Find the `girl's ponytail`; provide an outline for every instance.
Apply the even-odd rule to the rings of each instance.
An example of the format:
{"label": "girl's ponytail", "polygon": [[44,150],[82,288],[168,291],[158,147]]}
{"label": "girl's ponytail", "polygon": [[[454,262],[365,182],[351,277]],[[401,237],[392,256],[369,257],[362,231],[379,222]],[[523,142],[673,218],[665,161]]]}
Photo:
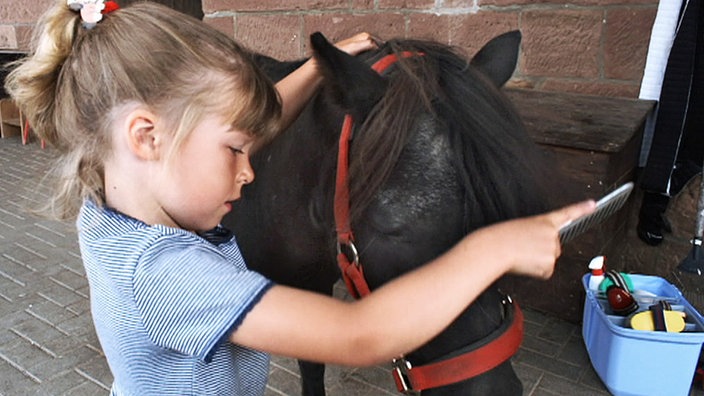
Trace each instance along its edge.
{"label": "girl's ponytail", "polygon": [[33,129],[41,138],[60,149],[65,147],[58,135],[54,120],[55,109],[56,89],[61,68],[71,52],[75,38],[80,26],[80,15],[67,8],[65,0],[58,0],[57,5],[43,15],[35,31],[29,56],[18,61],[12,65],[13,69],[6,79],[6,89],[20,109],[24,113]]}

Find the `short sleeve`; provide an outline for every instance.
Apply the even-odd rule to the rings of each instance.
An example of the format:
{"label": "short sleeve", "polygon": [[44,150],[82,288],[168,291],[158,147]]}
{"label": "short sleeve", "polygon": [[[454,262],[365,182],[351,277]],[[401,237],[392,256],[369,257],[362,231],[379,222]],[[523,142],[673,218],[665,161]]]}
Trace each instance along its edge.
{"label": "short sleeve", "polygon": [[[194,244],[188,236],[171,237],[167,240],[157,241],[145,252],[136,269],[134,277],[134,297],[146,330],[156,345],[207,361],[210,354],[220,341],[234,330],[271,285],[271,282],[258,273],[247,270],[238,249],[225,254],[215,246],[207,243]],[[179,244],[179,237],[184,240]]]}

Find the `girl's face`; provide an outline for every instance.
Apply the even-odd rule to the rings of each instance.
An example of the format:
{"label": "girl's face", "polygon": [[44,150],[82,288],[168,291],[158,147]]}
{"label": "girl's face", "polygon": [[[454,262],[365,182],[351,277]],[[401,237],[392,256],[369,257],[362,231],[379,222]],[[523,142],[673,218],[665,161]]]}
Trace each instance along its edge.
{"label": "girl's face", "polygon": [[232,202],[240,197],[242,186],[254,181],[254,173],[249,160],[249,153],[255,141],[251,136],[241,131],[234,130],[218,116],[208,116],[194,129],[172,156],[165,160],[160,175],[159,203],[165,217],[162,223],[193,231],[207,231],[218,225],[224,215],[232,209]]}

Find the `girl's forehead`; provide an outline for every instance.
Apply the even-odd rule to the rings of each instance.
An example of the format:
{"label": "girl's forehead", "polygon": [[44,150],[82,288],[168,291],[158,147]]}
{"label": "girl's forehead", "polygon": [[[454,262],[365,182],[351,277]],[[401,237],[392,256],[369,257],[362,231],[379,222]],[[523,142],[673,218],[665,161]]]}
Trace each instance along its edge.
{"label": "girl's forehead", "polygon": [[234,130],[233,128],[232,133],[236,134],[236,138],[241,141],[243,145],[249,146],[253,145],[258,139],[256,135],[247,131],[243,131],[235,129]]}

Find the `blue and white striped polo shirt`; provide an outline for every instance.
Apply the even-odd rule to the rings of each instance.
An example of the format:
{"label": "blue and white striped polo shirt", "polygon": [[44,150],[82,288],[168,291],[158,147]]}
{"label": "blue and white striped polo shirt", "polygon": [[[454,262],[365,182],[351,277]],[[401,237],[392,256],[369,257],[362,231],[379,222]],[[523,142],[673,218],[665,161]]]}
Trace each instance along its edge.
{"label": "blue and white striped polo shirt", "polygon": [[112,395],[263,395],[267,379],[269,358],[267,354],[232,344],[226,339],[273,283],[261,275],[247,269],[234,238],[216,245],[191,232],[159,225],[152,226],[112,210],[99,207],[91,201],[85,201],[77,221],[81,252],[90,286],[92,314],[97,334],[114,377]]}

